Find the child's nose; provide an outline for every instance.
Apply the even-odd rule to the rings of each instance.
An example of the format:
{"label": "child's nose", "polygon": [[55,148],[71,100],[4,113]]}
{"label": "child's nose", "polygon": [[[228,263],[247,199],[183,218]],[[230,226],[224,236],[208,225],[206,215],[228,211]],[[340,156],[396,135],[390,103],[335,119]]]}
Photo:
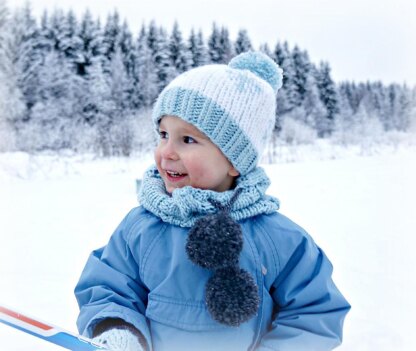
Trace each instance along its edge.
{"label": "child's nose", "polygon": [[168,140],[168,141],[164,146],[161,153],[163,158],[173,160],[178,160],[179,158],[179,157],[174,144],[171,140]]}

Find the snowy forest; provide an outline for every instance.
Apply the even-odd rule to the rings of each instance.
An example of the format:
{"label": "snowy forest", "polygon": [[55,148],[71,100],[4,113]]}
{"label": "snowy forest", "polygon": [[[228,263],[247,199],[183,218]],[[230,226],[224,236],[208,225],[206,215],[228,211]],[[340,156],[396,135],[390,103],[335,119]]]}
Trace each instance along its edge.
{"label": "snowy forest", "polygon": [[193,30],[184,36],[177,22],[169,31],[153,21],[143,25],[138,33],[133,33],[116,11],[109,15],[103,24],[89,11],[79,18],[71,11],[65,12],[58,9],[50,13],[46,12],[38,19],[34,18],[29,4],[15,11],[8,9],[5,0],[0,0],[0,151],[22,151],[33,153],[44,151],[90,153],[100,156],[129,155],[146,151],[153,146],[155,136],[150,120],[151,108],[159,92],[177,75],[191,68],[210,63],[227,63],[235,55],[248,50],[258,49],[266,53],[284,69],[284,84],[277,97],[277,110],[273,144],[307,144],[323,138],[337,144],[346,145],[372,142],[381,143],[399,139],[403,135],[416,130],[416,89],[402,84],[385,85],[380,82],[335,82],[331,76],[331,68],[328,62],[313,63],[306,50],[278,39],[274,46],[265,43],[255,49],[246,30],[240,30],[233,41],[227,28],[213,23],[210,34]]}

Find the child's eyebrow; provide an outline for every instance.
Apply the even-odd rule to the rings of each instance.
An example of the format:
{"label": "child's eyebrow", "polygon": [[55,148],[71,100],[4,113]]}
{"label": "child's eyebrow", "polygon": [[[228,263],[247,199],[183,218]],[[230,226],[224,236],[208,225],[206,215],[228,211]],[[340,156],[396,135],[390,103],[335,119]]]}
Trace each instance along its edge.
{"label": "child's eyebrow", "polygon": [[[210,139],[202,132],[198,129],[192,126],[187,126],[187,125],[185,126],[181,126],[180,129],[181,132],[186,134],[188,133],[197,137],[208,140]],[[158,130],[160,131],[162,129],[166,129],[165,125],[164,127],[162,120],[159,124]]]}
{"label": "child's eyebrow", "polygon": [[209,139],[206,135],[196,128],[192,127],[190,127],[186,126],[185,128],[184,126],[184,132],[189,133],[196,136],[200,138],[207,139]]}

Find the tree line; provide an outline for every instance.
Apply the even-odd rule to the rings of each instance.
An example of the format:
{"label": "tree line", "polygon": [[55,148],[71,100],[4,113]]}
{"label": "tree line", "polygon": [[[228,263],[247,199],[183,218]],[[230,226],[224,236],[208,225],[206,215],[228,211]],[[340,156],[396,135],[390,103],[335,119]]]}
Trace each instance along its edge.
{"label": "tree line", "polygon": [[[122,21],[117,11],[109,15],[103,24],[88,11],[78,19],[72,11],[65,12],[58,9],[50,13],[45,11],[39,20],[34,18],[29,4],[11,13],[4,0],[0,1],[0,150],[19,150],[33,152],[48,150],[72,150],[76,152],[93,152],[100,156],[125,155],[148,148],[155,140],[149,116],[152,105],[161,90],[175,77],[188,69],[210,63],[226,64],[234,56],[242,52],[255,49],[246,30],[240,30],[235,40],[231,39],[227,28],[214,23],[207,38],[201,31],[192,30],[186,38],[176,22],[170,32],[153,21],[143,25],[135,36],[126,21]],[[341,141],[350,142],[364,133],[396,131],[408,131],[415,118],[415,91],[407,86],[396,84],[384,85],[380,82],[357,83],[353,82],[334,83],[329,63],[321,62],[316,66],[310,59],[308,53],[297,46],[291,48],[287,42],[278,41],[272,49],[266,43],[257,48],[266,53],[284,69],[284,84],[277,97],[275,136],[288,143],[299,142],[335,136]]]}

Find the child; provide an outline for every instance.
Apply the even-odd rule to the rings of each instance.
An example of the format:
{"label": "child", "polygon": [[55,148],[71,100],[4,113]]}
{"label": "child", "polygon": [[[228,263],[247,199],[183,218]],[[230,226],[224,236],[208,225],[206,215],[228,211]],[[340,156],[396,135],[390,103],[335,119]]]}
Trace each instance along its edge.
{"label": "child", "polygon": [[343,320],[350,307],[331,280],[332,266],[322,251],[305,231],[278,212],[279,200],[264,194],[270,183],[265,173],[257,164],[274,126],[276,94],[282,83],[282,70],[269,58],[258,51],[237,55],[228,65],[208,65],[190,70],[174,79],[160,94],[154,108],[153,117],[160,139],[154,155],[156,164],[145,173],[139,198],[141,205],[130,212],[121,223],[106,246],[92,253],[75,290],[80,308],[78,326],[81,333],[118,351],[253,350],[330,350],[341,343]]}

